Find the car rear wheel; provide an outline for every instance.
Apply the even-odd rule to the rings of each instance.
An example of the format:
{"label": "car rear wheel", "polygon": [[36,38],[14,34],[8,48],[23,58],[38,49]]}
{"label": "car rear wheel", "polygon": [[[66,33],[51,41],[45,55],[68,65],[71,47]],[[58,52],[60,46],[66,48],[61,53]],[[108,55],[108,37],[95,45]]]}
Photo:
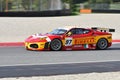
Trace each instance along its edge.
{"label": "car rear wheel", "polygon": [[62,46],[62,43],[59,39],[55,39],[51,41],[50,46],[51,50],[56,51],[57,51],[61,50]]}
{"label": "car rear wheel", "polygon": [[100,50],[103,50],[108,48],[108,41],[106,39],[102,38],[103,39],[99,39],[99,42],[98,40],[96,48]]}

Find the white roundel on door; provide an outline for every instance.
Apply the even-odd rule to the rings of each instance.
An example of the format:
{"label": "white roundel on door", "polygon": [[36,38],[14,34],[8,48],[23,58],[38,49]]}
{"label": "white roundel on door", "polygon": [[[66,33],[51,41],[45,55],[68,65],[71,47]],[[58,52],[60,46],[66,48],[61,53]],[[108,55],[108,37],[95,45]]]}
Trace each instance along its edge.
{"label": "white roundel on door", "polygon": [[65,46],[72,46],[72,44],[73,38],[71,37],[66,37],[65,40]]}

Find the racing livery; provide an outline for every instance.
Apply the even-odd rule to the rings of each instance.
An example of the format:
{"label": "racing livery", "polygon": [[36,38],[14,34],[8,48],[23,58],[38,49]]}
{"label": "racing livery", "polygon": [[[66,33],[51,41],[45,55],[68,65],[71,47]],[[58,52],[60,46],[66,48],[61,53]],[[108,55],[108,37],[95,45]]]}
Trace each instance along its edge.
{"label": "racing livery", "polygon": [[99,28],[96,27],[92,28],[85,28],[73,27],[71,28],[59,28],[52,31],[48,33],[44,34],[36,34],[29,37],[25,40],[25,48],[28,50],[51,50],[55,51],[64,50],[80,50],[93,49],[97,49],[102,50],[106,49],[112,45],[112,34],[108,32],[115,32],[115,29]]}

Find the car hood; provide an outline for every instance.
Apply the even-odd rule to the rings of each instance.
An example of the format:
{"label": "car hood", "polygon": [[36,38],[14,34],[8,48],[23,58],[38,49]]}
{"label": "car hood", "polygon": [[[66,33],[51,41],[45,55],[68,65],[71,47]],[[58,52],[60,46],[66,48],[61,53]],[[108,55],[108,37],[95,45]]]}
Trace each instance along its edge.
{"label": "car hood", "polygon": [[59,35],[47,34],[35,34],[30,36],[24,41],[27,42],[49,42],[54,38],[59,37]]}

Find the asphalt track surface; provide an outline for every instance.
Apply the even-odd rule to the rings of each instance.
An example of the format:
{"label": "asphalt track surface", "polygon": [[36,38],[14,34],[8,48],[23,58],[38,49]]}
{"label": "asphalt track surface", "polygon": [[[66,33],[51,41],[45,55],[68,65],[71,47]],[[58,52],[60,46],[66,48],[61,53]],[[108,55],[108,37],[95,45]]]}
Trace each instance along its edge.
{"label": "asphalt track surface", "polygon": [[9,77],[21,77],[38,76],[44,76],[66,74],[72,74],[83,73],[100,72],[107,72],[120,71],[120,44],[113,44],[113,46],[106,50],[91,50],[73,51],[28,51],[23,48],[25,47],[0,47],[0,78]]}

